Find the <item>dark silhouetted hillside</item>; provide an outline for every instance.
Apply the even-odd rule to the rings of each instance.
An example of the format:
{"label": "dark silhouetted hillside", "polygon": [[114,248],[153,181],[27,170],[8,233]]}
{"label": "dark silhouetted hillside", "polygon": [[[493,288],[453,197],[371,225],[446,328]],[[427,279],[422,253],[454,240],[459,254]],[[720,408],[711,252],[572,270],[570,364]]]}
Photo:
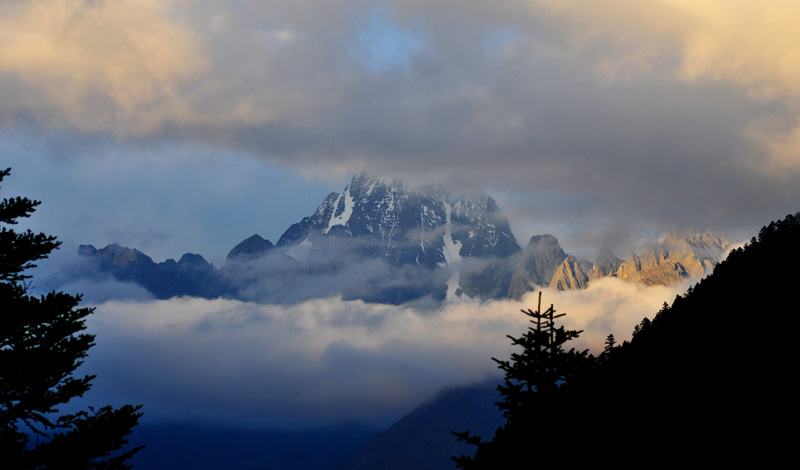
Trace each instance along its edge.
{"label": "dark silhouetted hillside", "polygon": [[[462,469],[496,469],[520,462],[535,467],[596,465],[610,460],[646,468],[659,465],[755,465],[766,468],[785,463],[794,448],[792,426],[798,414],[792,379],[798,371],[795,357],[798,276],[794,272],[800,260],[800,215],[791,215],[762,229],[745,247],[733,251],[726,260],[717,265],[712,274],[662,308],[652,320],[646,318],[635,328],[632,340],[615,347],[608,347],[591,367],[551,393],[531,393],[510,405],[531,410],[524,419],[509,420],[494,437],[483,435],[475,460],[461,459]],[[525,384],[525,371],[520,369],[514,379]]]}
{"label": "dark silhouetted hillside", "polygon": [[786,421],[796,416],[796,406],[789,382],[798,370],[795,357],[798,277],[794,268],[800,263],[800,217],[790,214],[783,220],[769,224],[745,247],[734,250],[709,276],[667,305],[650,322],[647,318],[637,327],[632,340],[612,349],[596,373],[586,401],[606,404],[603,409],[587,413],[617,432],[603,435],[600,441],[606,446],[622,446],[626,442],[665,452],[668,448],[672,457],[683,453],[718,461],[757,456],[772,457],[786,451],[780,446],[787,436],[782,429]]}

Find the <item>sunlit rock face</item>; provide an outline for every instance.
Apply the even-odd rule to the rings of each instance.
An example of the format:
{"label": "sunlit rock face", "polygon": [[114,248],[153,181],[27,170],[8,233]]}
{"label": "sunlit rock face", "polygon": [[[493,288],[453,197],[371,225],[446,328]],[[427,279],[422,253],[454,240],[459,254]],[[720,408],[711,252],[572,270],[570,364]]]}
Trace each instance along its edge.
{"label": "sunlit rock face", "polygon": [[633,253],[624,261],[616,257],[610,249],[603,247],[594,262],[583,260],[565,254],[554,237],[547,235],[533,236],[514,272],[508,297],[519,299],[527,292],[534,290],[535,286],[552,287],[560,290],[583,289],[592,281],[606,277],[616,277],[623,280],[650,285],[669,285],[689,278],[699,279],[711,273],[715,265],[723,259],[730,247],[730,242],[723,237],[708,233],[680,234],[674,232],[667,235],[662,242],[653,244],[641,254]]}
{"label": "sunlit rock face", "polygon": [[581,289],[586,288],[589,281],[589,274],[592,269],[592,263],[587,261],[580,261],[574,256],[569,255],[558,268],[550,282],[549,286],[561,290]]}
{"label": "sunlit rock face", "polygon": [[669,233],[661,243],[655,244],[640,255],[632,253],[626,262],[621,264],[615,275],[621,279],[638,282],[648,285],[669,285],[675,282],[688,278],[698,279],[710,273],[718,262],[722,260],[730,246],[730,242],[725,238],[708,233],[688,234]]}

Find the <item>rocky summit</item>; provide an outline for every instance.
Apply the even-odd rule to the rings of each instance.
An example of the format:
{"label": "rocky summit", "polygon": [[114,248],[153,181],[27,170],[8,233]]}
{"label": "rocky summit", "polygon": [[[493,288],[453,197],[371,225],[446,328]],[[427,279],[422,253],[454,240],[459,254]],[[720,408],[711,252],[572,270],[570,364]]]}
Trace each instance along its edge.
{"label": "rocky summit", "polygon": [[375,178],[362,173],[356,175],[341,193],[332,193],[320,205],[314,214],[291,226],[279,239],[277,246],[286,248],[286,254],[300,262],[306,262],[311,254],[316,260],[336,257],[346,250],[351,256],[380,259],[395,267],[415,266],[429,270],[445,269],[448,273],[445,297],[451,300],[467,294],[483,298],[505,296],[511,276],[510,258],[521,250],[510,229],[508,221],[490,196],[486,194],[452,196],[441,188],[433,186],[413,186],[395,179]]}
{"label": "rocky summit", "polygon": [[[390,263],[411,263],[431,268],[448,262],[449,256],[476,257],[507,257],[521,250],[506,220],[492,198],[486,194],[452,197],[441,188],[430,186],[414,187],[395,179],[374,178],[362,173],[355,176],[342,193],[331,193],[320,205],[314,214],[291,226],[279,239],[277,246],[296,246],[305,242],[315,243],[326,237],[347,237],[360,241],[365,253],[386,258]],[[458,253],[449,253],[456,247]]]}
{"label": "rocky summit", "polygon": [[509,297],[518,300],[526,293],[534,290],[536,286],[549,286],[557,269],[568,256],[561,247],[556,237],[548,234],[532,236],[513,273],[509,291]]}

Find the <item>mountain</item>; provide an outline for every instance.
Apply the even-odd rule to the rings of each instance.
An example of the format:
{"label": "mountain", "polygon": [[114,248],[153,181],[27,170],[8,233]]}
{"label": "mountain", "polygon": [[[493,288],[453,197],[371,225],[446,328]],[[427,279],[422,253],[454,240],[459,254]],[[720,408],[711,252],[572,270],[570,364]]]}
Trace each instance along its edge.
{"label": "mountain", "polygon": [[484,257],[488,256],[507,257],[520,250],[507,221],[492,198],[486,194],[452,197],[441,188],[430,186],[415,187],[395,179],[375,178],[361,172],[354,177],[341,194],[331,193],[320,205],[312,216],[306,217],[286,230],[279,240],[277,246],[295,246],[306,241],[313,242],[325,237],[347,237],[359,240],[365,253],[386,258],[392,263],[412,263],[432,268],[447,262],[453,256],[472,257]]}
{"label": "mountain", "polygon": [[369,302],[393,304],[412,302],[428,307],[461,299],[519,299],[539,286],[564,290],[585,288],[592,281],[608,276],[649,285],[667,284],[707,274],[728,250],[730,242],[713,234],[670,234],[640,254],[632,253],[624,262],[607,248],[601,249],[594,263],[566,254],[553,234],[534,235],[523,252],[510,229],[509,223],[492,197],[486,194],[456,195],[434,185],[416,186],[396,179],[375,177],[359,172],[341,193],[330,193],[312,214],[289,226],[275,245],[255,233],[229,250],[224,267],[218,269],[196,254],[186,253],[177,262],[171,259],[157,263],[140,251],[111,244],[99,250],[90,245],[81,245],[78,252],[84,262],[79,268],[53,276],[53,282],[66,282],[75,277],[101,278],[105,276],[144,287],[157,298],[185,295],[209,298],[226,297],[266,303],[292,303],[314,298],[340,296],[347,300],[358,299]]}
{"label": "mountain", "polygon": [[552,235],[534,235],[513,272],[508,297],[519,300],[526,292],[534,291],[535,286],[552,287],[560,290],[583,289],[592,281],[606,277],[616,277],[623,280],[650,285],[668,285],[687,279],[699,279],[710,273],[714,266],[725,256],[732,243],[723,237],[708,233],[681,234],[673,232],[666,236],[662,242],[653,244],[642,254],[631,253],[626,261],[617,258],[609,248],[603,247],[594,262],[578,259],[565,253]]}
{"label": "mountain", "polygon": [[[635,328],[632,340],[609,350],[585,387],[587,422],[604,423],[603,432],[595,436],[594,443],[599,449],[625,442],[625,449],[635,450],[627,456],[645,466],[656,456],[666,456],[672,461],[703,461],[725,466],[749,461],[766,468],[777,466],[791,457],[793,436],[782,427],[797,407],[796,398],[790,377],[796,369],[794,332],[797,326],[795,287],[798,279],[793,275],[772,276],[765,273],[788,273],[784,270],[800,263],[800,216],[800,212],[763,227],[757,236],[743,247],[734,250],[713,268],[713,272],[656,313],[652,321],[646,318]],[[722,247],[714,237],[696,236],[667,239],[667,257],[676,256],[674,249],[688,256],[687,269],[700,269],[704,260],[718,256]]]}
{"label": "mountain", "polygon": [[715,264],[719,262],[726,253],[731,243],[726,239],[709,233],[691,234],[678,234],[674,232],[667,235],[663,242],[655,244],[640,255],[632,254],[627,261],[621,264],[616,274],[620,279],[643,283],[649,285],[668,285],[674,282],[688,277],[698,279],[711,272]]}
{"label": "mountain", "polygon": [[238,244],[227,254],[226,261],[228,263],[232,262],[253,260],[263,256],[275,246],[270,241],[263,238],[256,233]]}
{"label": "mountain", "polygon": [[465,443],[458,442],[452,432],[469,429],[489,437],[503,423],[502,414],[494,403],[501,398],[497,388],[499,380],[491,380],[480,384],[445,389],[401,419],[389,429],[375,436],[355,453],[344,467],[345,470],[404,470],[408,469],[423,470],[455,469],[455,463],[451,460],[451,456],[469,453],[475,450]]}
{"label": "mountain", "polygon": [[568,256],[561,247],[556,237],[548,234],[532,236],[519,262],[514,270],[509,290],[509,297],[518,300],[526,293],[534,290],[534,286],[548,287],[558,268]]}
{"label": "mountain", "polygon": [[589,279],[596,279],[615,275],[619,268],[623,262],[623,260],[616,257],[612,251],[607,247],[602,247],[595,261],[589,274]]}
{"label": "mountain", "polygon": [[520,251],[507,220],[491,197],[486,194],[452,196],[441,188],[433,186],[414,186],[395,179],[375,178],[361,172],[355,176],[342,193],[330,193],[312,215],[286,229],[275,246],[284,248],[287,255],[300,262],[334,261],[347,254],[349,258],[366,258],[379,259],[394,267],[413,266],[433,271],[444,269],[449,274],[445,285],[441,286],[447,299],[453,300],[464,295],[481,298],[504,297],[511,278],[510,257]]}
{"label": "mountain", "polygon": [[145,288],[158,298],[163,299],[179,296],[192,296],[208,298],[214,298],[231,294],[231,289],[219,276],[216,268],[198,254],[186,253],[177,262],[171,258],[158,264],[139,250],[123,247],[115,243],[98,250],[93,245],[80,245],[78,251],[85,263],[80,267],[81,273],[84,277],[95,277],[103,275],[109,275],[118,281],[135,283]]}
{"label": "mountain", "polygon": [[258,235],[252,235],[231,249],[222,268],[217,269],[198,255],[186,254],[177,262],[172,259],[157,263],[140,251],[111,244],[100,250],[84,244],[77,250],[84,263],[77,272],[60,274],[59,278],[109,276],[118,281],[137,283],[161,299],[182,294],[210,298],[222,296],[261,302],[291,303],[313,298],[332,296],[382,303],[399,304],[411,301],[436,303],[464,298],[504,298],[507,294],[516,255],[520,250],[507,220],[493,199],[488,194],[454,195],[437,186],[414,186],[396,179],[377,178],[361,173],[354,176],[342,192],[328,195],[313,214],[290,226],[275,245]]}
{"label": "mountain", "polygon": [[204,425],[193,422],[147,423],[138,426],[128,438],[133,446],[146,446],[142,451],[133,456],[130,462],[135,470],[170,470],[177,469],[210,470],[226,469],[245,470],[286,469],[297,470],[341,470],[343,465],[352,454],[377,434],[378,430],[364,425],[346,424],[298,431],[240,428]]}
{"label": "mountain", "polygon": [[570,255],[563,261],[554,274],[550,282],[549,286],[561,290],[581,289],[586,288],[589,281],[589,276],[593,268],[593,263],[586,261],[580,261],[574,256]]}

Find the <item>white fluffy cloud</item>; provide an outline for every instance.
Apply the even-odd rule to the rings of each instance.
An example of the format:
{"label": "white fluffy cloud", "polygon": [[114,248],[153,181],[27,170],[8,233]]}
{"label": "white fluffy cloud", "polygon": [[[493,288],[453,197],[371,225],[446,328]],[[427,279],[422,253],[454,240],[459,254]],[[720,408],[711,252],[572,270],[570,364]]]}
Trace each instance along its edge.
{"label": "white fluffy cloud", "polygon": [[[97,345],[87,361],[87,371],[98,374],[96,392],[116,402],[145,403],[148,419],[219,420],[238,425],[263,425],[300,426],[346,421],[388,425],[443,387],[479,381],[500,374],[490,357],[507,358],[512,350],[506,335],[520,336],[529,324],[519,309],[534,307],[532,295],[520,302],[467,303],[447,306],[437,311],[418,311],[408,308],[333,299],[314,300],[291,306],[264,305],[228,300],[208,300],[189,298],[145,302],[109,301],[98,306],[89,323],[91,332],[97,334]],[[605,338],[610,332],[623,341],[644,316],[653,316],[663,302],[673,299],[679,288],[648,288],[611,279],[596,282],[586,291],[544,293],[545,302],[554,303],[558,311],[567,313],[567,327],[585,330],[573,346],[600,351]]]}

